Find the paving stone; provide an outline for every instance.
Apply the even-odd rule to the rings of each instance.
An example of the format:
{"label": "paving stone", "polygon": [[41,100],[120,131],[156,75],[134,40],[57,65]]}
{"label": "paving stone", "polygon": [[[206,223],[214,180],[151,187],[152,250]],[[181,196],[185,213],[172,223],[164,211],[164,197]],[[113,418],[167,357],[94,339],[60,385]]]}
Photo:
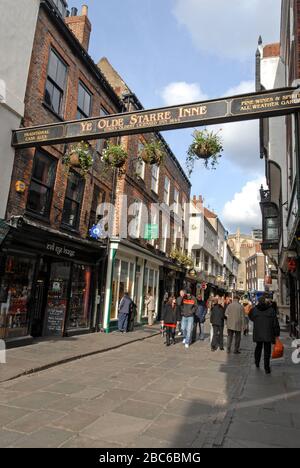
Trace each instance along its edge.
{"label": "paving stone", "polygon": [[166,414],[162,414],[150,425],[143,435],[153,438],[165,440],[171,443],[176,447],[181,448],[190,447],[192,443],[197,436],[200,430],[199,423],[195,423],[194,421],[187,418]]}
{"label": "paving stone", "polygon": [[147,391],[141,391],[137,393],[136,392],[132,398],[132,399],[156,404],[161,406],[165,406],[170,400],[174,398],[174,394],[170,394],[158,392],[151,391],[145,390]]}
{"label": "paving stone", "polygon": [[82,433],[82,435],[86,435],[93,438],[97,438],[101,440],[106,440],[109,442],[127,444],[131,443],[146,429],[149,424],[149,420],[144,420],[140,418],[114,413],[109,413],[99,418],[95,423],[94,423],[87,427]]}
{"label": "paving stone", "polygon": [[169,414],[181,416],[189,418],[200,418],[204,421],[209,419],[214,411],[213,406],[206,405],[179,399],[174,400],[165,407],[164,412]]}
{"label": "paving stone", "polygon": [[76,408],[78,411],[85,412],[91,414],[96,415],[99,417],[113,410],[117,407],[120,406],[120,401],[116,399],[114,400],[109,398],[103,397],[101,397],[101,398],[94,400],[86,402],[81,402],[81,404]]}
{"label": "paving stone", "polygon": [[67,430],[74,432],[81,432],[84,428],[88,426],[95,421],[98,417],[98,415],[85,412],[81,411],[79,410],[72,410],[69,414],[62,417],[52,422],[51,426],[54,427]]}
{"label": "paving stone", "polygon": [[139,418],[152,420],[159,415],[162,411],[162,407],[157,405],[151,404],[146,402],[142,402],[134,400],[128,400],[124,403],[113,410],[114,413],[122,414]]}
{"label": "paving stone", "polygon": [[85,386],[81,384],[75,384],[67,382],[63,382],[61,383],[55,384],[48,387],[47,388],[48,391],[53,393],[57,393],[65,395],[78,393],[79,392],[85,389]]}
{"label": "paving stone", "polygon": [[19,439],[16,443],[12,444],[12,448],[57,448],[72,437],[72,433],[54,428],[44,428],[32,434]]}
{"label": "paving stone", "polygon": [[62,417],[62,414],[52,411],[47,411],[43,410],[45,411],[40,411],[32,413],[21,418],[5,426],[7,429],[12,430],[17,432],[28,433],[32,433],[36,431],[58,419]]}
{"label": "paving stone", "polygon": [[11,400],[8,405],[22,408],[33,409],[33,410],[47,407],[50,403],[57,402],[64,396],[53,393],[45,392],[37,391],[39,392],[34,392],[23,397],[15,400]]}
{"label": "paving stone", "polygon": [[0,448],[7,448],[18,440],[23,437],[23,435],[17,432],[10,431],[6,430],[0,430]]}
{"label": "paving stone", "polygon": [[270,425],[259,423],[250,423],[238,421],[234,421],[231,425],[228,432],[228,437],[232,439],[238,439],[260,443],[267,445],[277,445],[283,448],[300,448],[300,430],[285,428],[283,429],[278,423],[278,426]]}
{"label": "paving stone", "polygon": [[104,394],[104,390],[98,388],[90,387],[86,387],[85,389],[79,392],[75,393],[74,393],[70,396],[73,398],[81,399],[92,400],[97,398]]}
{"label": "paving stone", "polygon": [[0,421],[1,427],[2,427],[24,416],[29,413],[31,412],[20,408],[16,408],[7,406],[0,405]]}
{"label": "paving stone", "polygon": [[52,403],[47,406],[45,406],[45,408],[54,410],[59,412],[68,413],[72,410],[78,407],[84,403],[84,400],[77,399],[72,397],[73,396],[68,396],[62,398],[57,401],[52,402]]}
{"label": "paving stone", "polygon": [[122,446],[119,444],[115,444],[111,442],[105,442],[107,441],[93,439],[79,435],[80,436],[76,436],[60,446],[60,448],[70,449],[73,448],[78,448],[82,449],[89,448],[101,449],[102,448],[119,448]]}

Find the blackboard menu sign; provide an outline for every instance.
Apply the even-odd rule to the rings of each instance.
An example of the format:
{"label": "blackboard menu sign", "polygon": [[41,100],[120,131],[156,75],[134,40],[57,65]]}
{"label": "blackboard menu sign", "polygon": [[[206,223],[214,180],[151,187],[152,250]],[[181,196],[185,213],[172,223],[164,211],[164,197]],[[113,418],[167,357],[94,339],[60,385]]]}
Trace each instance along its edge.
{"label": "blackboard menu sign", "polygon": [[52,299],[50,303],[48,303],[47,311],[47,315],[45,335],[48,336],[62,336],[63,330],[66,311],[66,301],[58,299]]}
{"label": "blackboard menu sign", "polygon": [[9,232],[10,228],[9,226],[4,220],[0,219],[0,245],[2,244],[6,237]]}

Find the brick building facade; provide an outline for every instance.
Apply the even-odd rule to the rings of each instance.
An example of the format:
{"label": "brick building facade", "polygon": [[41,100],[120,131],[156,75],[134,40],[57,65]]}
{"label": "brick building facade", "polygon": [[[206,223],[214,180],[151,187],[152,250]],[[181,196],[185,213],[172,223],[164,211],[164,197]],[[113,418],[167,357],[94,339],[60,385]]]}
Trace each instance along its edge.
{"label": "brick building facade", "polygon": [[[9,232],[1,247],[0,258],[0,337],[8,342],[23,341],[34,336],[60,336],[88,332],[103,328],[107,331],[115,328],[119,300],[125,290],[129,290],[137,305],[137,323],[145,319],[144,296],[150,290],[155,297],[157,315],[165,291],[176,292],[182,285],[186,271],[169,259],[170,250],[176,246],[185,249],[185,240],[175,241],[156,219],[148,220],[148,224],[160,224],[159,239],[146,240],[141,223],[139,239],[120,237],[120,227],[127,212],[122,204],[123,194],[128,197],[128,206],[133,204],[133,211],[126,221],[128,225],[138,218],[134,205],[138,200],[149,208],[152,203],[162,203],[166,195],[166,176],[169,181],[169,206],[176,199],[178,214],[171,214],[171,234],[177,220],[178,230],[183,228],[183,220],[179,207],[189,200],[190,184],[176,158],[158,133],[155,137],[164,143],[167,157],[164,164],[156,169],[152,165],[138,166],[144,173],[136,174],[137,155],[141,144],[150,137],[124,137],[121,142],[130,154],[123,175],[116,170],[104,168],[101,158],[106,141],[93,142],[90,147],[94,162],[92,168],[84,179],[76,169],[67,167],[62,160],[69,146],[63,144],[16,151],[6,216]],[[25,115],[21,126],[27,127],[123,112],[129,104],[140,110],[141,105],[133,93],[131,104],[93,61],[87,53],[91,29],[87,8],[83,7],[81,14],[75,9],[68,15],[65,0],[41,0],[25,100]],[[98,205],[103,202],[115,204],[114,230],[109,241],[91,239],[89,229],[98,222]]]}

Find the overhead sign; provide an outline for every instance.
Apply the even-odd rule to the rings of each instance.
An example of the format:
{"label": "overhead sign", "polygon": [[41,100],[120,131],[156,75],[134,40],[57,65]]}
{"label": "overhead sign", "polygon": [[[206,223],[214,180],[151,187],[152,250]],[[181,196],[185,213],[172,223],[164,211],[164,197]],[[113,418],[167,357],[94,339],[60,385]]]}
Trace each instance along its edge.
{"label": "overhead sign", "polygon": [[16,148],[22,148],[53,144],[68,143],[84,140],[104,139],[117,136],[168,130],[245,120],[282,115],[300,111],[300,89],[288,88],[244,95],[177,106],[105,116],[100,118],[94,118],[27,128],[13,131],[12,146]]}

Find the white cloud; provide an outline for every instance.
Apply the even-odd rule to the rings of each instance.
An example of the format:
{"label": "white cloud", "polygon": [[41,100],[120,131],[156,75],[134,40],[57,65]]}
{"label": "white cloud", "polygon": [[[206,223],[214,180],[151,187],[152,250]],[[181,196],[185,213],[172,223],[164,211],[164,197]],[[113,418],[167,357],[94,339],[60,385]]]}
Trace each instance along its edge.
{"label": "white cloud", "polygon": [[232,201],[227,202],[224,207],[222,214],[222,218],[224,222],[229,228],[234,230],[238,227],[245,230],[248,230],[252,228],[257,228],[261,227],[261,213],[259,204],[260,198],[259,190],[262,184],[265,184],[265,178],[262,177],[248,182],[246,184],[239,193],[236,193]]}
{"label": "white cloud", "polygon": [[178,82],[173,82],[168,85],[162,90],[161,95],[163,99],[164,104],[168,106],[193,102],[206,100],[209,98],[202,91],[200,86],[196,83]]}
{"label": "white cloud", "polygon": [[280,14],[281,0],[205,0],[176,0],[175,8],[173,12],[179,24],[186,28],[190,33],[197,48],[206,53],[224,58],[229,58],[243,61],[253,57],[253,62],[258,36],[262,35],[265,43],[279,41]]}

